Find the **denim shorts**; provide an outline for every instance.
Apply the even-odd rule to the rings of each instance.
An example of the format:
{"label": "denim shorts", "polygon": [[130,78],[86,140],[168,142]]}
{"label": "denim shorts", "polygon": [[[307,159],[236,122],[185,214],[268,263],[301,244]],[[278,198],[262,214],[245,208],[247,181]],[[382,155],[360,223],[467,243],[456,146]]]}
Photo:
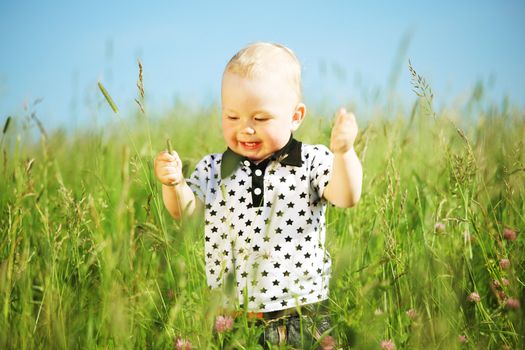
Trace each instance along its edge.
{"label": "denim shorts", "polygon": [[273,319],[263,319],[258,322],[265,329],[259,340],[259,344],[265,349],[273,349],[286,346],[286,348],[303,349],[322,349],[323,339],[328,336],[331,330],[330,316],[321,304],[305,305],[301,309],[301,314],[296,312]]}

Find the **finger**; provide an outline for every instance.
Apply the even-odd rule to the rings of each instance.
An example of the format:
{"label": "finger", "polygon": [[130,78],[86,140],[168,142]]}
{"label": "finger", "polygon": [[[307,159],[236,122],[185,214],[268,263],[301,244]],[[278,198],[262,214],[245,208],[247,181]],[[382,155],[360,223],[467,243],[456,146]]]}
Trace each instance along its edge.
{"label": "finger", "polygon": [[175,166],[168,166],[163,168],[163,173],[166,174],[176,174],[180,173],[180,168]]}
{"label": "finger", "polygon": [[342,116],[345,112],[344,108],[340,108],[337,112],[335,117],[334,124],[335,125],[339,125],[341,122]]}

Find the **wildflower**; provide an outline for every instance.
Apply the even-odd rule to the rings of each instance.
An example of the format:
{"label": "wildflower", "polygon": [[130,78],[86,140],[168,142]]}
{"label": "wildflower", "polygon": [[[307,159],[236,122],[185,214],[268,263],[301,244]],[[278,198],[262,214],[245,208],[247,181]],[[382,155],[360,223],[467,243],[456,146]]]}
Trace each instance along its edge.
{"label": "wildflower", "polygon": [[406,315],[411,319],[415,319],[417,317],[417,313],[415,309],[410,309],[406,311]]}
{"label": "wildflower", "polygon": [[517,237],[517,235],[515,231],[511,229],[507,228],[506,227],[503,231],[503,236],[505,240],[510,241],[515,241]]}
{"label": "wildflower", "polygon": [[458,341],[461,343],[465,343],[469,340],[468,339],[466,335],[459,335],[458,337]]}
{"label": "wildflower", "polygon": [[474,292],[473,292],[469,294],[467,298],[467,301],[472,302],[478,302],[480,301],[480,297],[478,293]]}
{"label": "wildflower", "polygon": [[500,290],[501,291],[497,291],[497,294],[496,292],[498,298],[502,300],[506,299],[507,297],[506,293],[504,291]]}
{"label": "wildflower", "polygon": [[504,278],[502,278],[502,282],[504,286],[508,286],[510,283],[508,279]]}
{"label": "wildflower", "polygon": [[518,299],[514,298],[508,298],[505,305],[507,309],[512,310],[516,310],[520,308],[521,306],[520,302]]}
{"label": "wildflower", "polygon": [[233,329],[233,318],[230,316],[219,316],[216,318],[215,325],[215,329],[218,333],[222,333]]}
{"label": "wildflower", "polygon": [[323,338],[320,343],[321,347],[321,349],[326,350],[333,350],[335,346],[335,342],[334,338],[328,335]]}
{"label": "wildflower", "polygon": [[381,341],[380,345],[382,350],[395,350],[395,348],[396,348],[394,343],[390,338],[389,340],[385,340]]}
{"label": "wildflower", "polygon": [[191,350],[192,348],[192,347],[191,343],[187,340],[180,338],[176,338],[175,341],[175,349],[178,350]]}
{"label": "wildflower", "polygon": [[499,265],[501,269],[506,269],[510,267],[510,260],[506,258],[504,258],[499,261]]}
{"label": "wildflower", "polygon": [[441,222],[437,222],[434,226],[434,230],[435,232],[440,233],[445,231],[445,224]]}

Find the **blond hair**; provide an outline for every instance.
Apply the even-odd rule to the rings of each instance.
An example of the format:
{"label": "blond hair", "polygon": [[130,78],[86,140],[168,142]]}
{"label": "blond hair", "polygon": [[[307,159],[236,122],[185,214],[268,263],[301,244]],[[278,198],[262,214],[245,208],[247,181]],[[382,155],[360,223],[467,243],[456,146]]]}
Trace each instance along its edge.
{"label": "blond hair", "polygon": [[279,44],[263,42],[256,42],[245,47],[235,54],[230,60],[226,66],[224,72],[234,73],[243,77],[252,78],[264,76],[265,74],[272,73],[278,74],[289,80],[297,96],[298,100],[302,99],[301,86],[301,66],[299,61],[293,51],[285,46]]}

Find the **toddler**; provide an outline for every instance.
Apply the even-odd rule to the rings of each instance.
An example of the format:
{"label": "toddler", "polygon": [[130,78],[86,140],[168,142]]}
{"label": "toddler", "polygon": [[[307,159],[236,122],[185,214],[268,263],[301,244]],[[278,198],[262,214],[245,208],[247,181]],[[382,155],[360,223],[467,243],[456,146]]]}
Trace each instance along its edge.
{"label": "toddler", "polygon": [[[353,146],[357,133],[357,126],[354,115],[341,108],[338,112],[331,135],[330,150],[326,146],[304,144],[294,138],[292,133],[300,127],[306,113],[301,94],[301,67],[294,53],[282,45],[266,43],[254,43],[239,51],[227,64],[222,77],[222,131],[227,147],[223,154],[208,154],[197,165],[189,179],[184,179],[179,155],[175,152],[161,152],[155,159],[155,173],[162,186],[163,200],[168,211],[175,218],[204,211],[205,228],[204,237],[207,284],[212,288],[222,288],[228,279],[233,279],[239,306],[260,318],[266,327],[261,343],[301,345],[299,319],[308,314],[315,314],[320,303],[327,299],[331,265],[330,257],[325,247],[325,210],[328,202],[336,206],[347,208],[357,204],[361,194],[362,168]],[[312,344],[330,327],[326,320],[315,322],[309,317],[309,340]]]}

